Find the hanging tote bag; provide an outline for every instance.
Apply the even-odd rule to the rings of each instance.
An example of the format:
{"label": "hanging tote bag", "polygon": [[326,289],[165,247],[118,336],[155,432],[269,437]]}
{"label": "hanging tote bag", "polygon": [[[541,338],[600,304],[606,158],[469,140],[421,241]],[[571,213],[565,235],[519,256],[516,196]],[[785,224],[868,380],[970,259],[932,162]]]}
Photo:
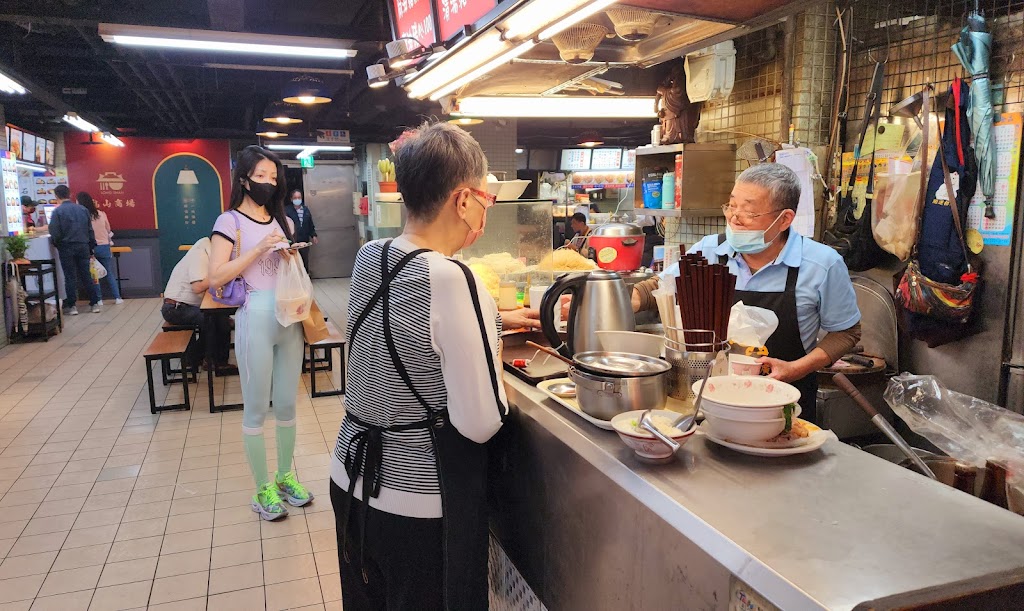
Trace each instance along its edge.
{"label": "hanging tote bag", "polygon": [[295,323],[300,323],[310,317],[310,308],[312,301],[312,283],[298,256],[293,254],[289,256],[281,255],[283,259],[275,291],[275,314],[278,322],[283,326],[288,326]]}
{"label": "hanging tote bag", "polygon": [[[211,295],[212,299],[218,303],[228,306],[237,307],[244,305],[246,298],[246,287],[244,279],[239,276],[222,286],[215,289],[212,286],[208,291]],[[235,222],[236,228],[234,245],[231,256],[228,260],[234,260],[240,256],[241,236],[240,224],[237,213],[231,211],[231,215]]]}
{"label": "hanging tote bag", "polygon": [[[896,287],[896,300],[907,312],[954,324],[964,324],[969,320],[974,304],[975,293],[979,283],[979,276],[971,264],[964,237],[958,200],[962,195],[954,187],[946,158],[946,150],[941,136],[937,156],[941,163],[943,185],[945,189],[959,248],[966,270],[960,277],[960,284],[953,284],[929,278],[922,270],[918,250],[923,223],[918,222],[918,240],[910,261]],[[929,121],[931,92],[929,86],[924,95],[924,130],[922,153],[926,155],[928,148]],[[929,190],[922,185],[921,215],[927,204]],[[945,129],[953,128],[948,121]],[[926,174],[922,169],[922,184]]]}
{"label": "hanging tote bag", "polygon": [[843,186],[835,224],[825,233],[824,242],[836,250],[843,258],[850,271],[865,271],[878,265],[883,259],[884,253],[875,240],[872,230],[872,201],[875,188],[874,179],[875,147],[872,147],[868,172],[864,206],[859,206],[854,194],[854,188],[857,182],[860,153],[869,128],[877,130],[879,120],[884,74],[884,64],[876,63],[871,88],[866,99],[864,118],[857,145],[854,151],[854,164],[848,180]]}

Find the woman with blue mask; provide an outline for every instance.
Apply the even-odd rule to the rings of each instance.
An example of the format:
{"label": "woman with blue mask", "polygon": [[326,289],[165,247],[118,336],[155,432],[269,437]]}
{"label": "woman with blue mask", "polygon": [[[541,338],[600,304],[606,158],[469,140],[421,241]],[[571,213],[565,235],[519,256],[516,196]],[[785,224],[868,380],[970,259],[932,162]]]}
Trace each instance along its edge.
{"label": "woman with blue mask", "polygon": [[[766,163],[750,167],[738,177],[728,202],[722,206],[726,222],[725,233],[706,236],[687,251],[701,255],[710,262],[724,264],[736,278],[735,301],[775,311],[780,325],[766,343],[769,356],[759,359],[771,368],[771,377],[793,384],[801,391],[802,418],[815,422],[816,372],[847,354],[860,339],[860,314],[849,273],[841,257],[831,248],[790,230],[800,198],[801,185],[794,172],[782,164]],[[657,285],[656,279],[637,285],[632,293],[635,311],[656,309],[651,292]],[[665,271],[662,280],[671,281],[679,274],[678,263]],[[818,337],[822,329],[826,334],[819,342]]]}

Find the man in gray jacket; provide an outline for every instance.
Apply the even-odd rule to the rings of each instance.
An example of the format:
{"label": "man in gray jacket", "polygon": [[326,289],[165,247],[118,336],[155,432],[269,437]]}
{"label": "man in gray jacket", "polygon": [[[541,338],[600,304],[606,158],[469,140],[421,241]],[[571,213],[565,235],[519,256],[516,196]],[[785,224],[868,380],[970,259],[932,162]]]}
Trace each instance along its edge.
{"label": "man in gray jacket", "polygon": [[100,291],[98,285],[92,282],[90,271],[90,260],[97,246],[89,212],[82,206],[70,200],[70,189],[65,185],[58,185],[53,192],[61,203],[52,213],[49,231],[53,245],[57,248],[64,276],[66,295],[64,303],[65,312],[70,315],[77,315],[78,311],[76,306],[79,281],[86,285],[92,313],[100,313]]}

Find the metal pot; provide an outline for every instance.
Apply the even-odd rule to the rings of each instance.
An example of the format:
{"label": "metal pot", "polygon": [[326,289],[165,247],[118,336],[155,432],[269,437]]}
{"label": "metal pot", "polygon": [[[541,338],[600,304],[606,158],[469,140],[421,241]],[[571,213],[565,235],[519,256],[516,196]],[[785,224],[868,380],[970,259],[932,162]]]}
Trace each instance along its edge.
{"label": "metal pot", "polygon": [[609,420],[618,414],[633,410],[660,409],[664,406],[667,397],[666,372],[642,377],[618,377],[597,375],[583,371],[572,366],[569,370],[569,376],[577,387],[577,397],[581,410],[594,418]]}
{"label": "metal pot", "polygon": [[[941,456],[922,457],[922,459],[935,475],[938,481],[974,496],[981,497],[985,481],[988,474],[986,467],[977,467],[961,462],[954,458]],[[898,463],[903,467],[914,471],[918,471],[908,458]]]}

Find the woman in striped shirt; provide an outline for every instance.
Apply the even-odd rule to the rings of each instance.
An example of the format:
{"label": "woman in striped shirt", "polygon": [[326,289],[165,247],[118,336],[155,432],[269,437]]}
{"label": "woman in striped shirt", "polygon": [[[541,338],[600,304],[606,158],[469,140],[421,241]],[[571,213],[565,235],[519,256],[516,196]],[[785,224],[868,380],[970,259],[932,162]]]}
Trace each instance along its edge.
{"label": "woman in striped shirt", "polygon": [[[486,192],[487,161],[478,143],[466,132],[446,122],[425,126],[396,151],[397,180],[409,215],[403,234],[394,240],[369,242],[358,253],[352,278],[348,324],[349,356],[346,410],[331,466],[331,495],[337,519],[344,609],[486,609],[487,552],[485,492],[486,442],[497,432],[508,413],[499,355],[502,318],[493,299],[468,268],[449,257],[483,235],[487,211],[496,199]],[[536,313],[519,311],[506,316],[505,326],[533,326]]]}

